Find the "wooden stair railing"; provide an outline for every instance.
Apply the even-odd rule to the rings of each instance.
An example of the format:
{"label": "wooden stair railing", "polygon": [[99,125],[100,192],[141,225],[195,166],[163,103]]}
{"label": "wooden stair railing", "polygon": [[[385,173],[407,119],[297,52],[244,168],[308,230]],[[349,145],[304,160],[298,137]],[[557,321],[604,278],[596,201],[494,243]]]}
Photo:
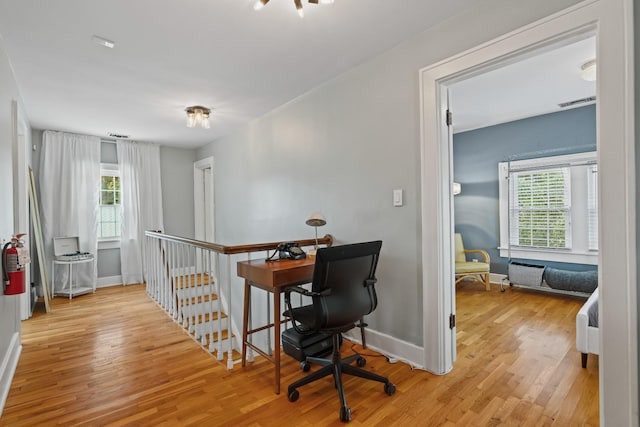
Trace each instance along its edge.
{"label": "wooden stair railing", "polygon": [[[234,362],[234,352],[238,350],[233,332],[231,311],[231,255],[248,254],[255,252],[274,250],[282,242],[259,243],[255,244],[228,246],[165,234],[158,231],[146,231],[146,274],[147,294],[190,334],[194,340],[198,342],[208,351],[216,354],[218,360],[224,360],[224,348],[227,349],[227,368],[232,370]],[[227,272],[226,289],[222,292],[218,275],[221,255],[226,256]],[[318,244],[331,246],[334,240],[330,234],[317,239]],[[315,239],[294,240],[301,246],[312,246],[316,244]]]}

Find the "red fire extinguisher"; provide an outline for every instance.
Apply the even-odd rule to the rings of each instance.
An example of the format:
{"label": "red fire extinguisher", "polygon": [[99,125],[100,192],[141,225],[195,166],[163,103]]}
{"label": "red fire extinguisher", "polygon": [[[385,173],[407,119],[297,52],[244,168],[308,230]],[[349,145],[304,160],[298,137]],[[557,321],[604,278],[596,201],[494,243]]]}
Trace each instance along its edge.
{"label": "red fire extinguisher", "polygon": [[23,248],[23,242],[21,238],[25,234],[17,234],[10,239],[12,240],[5,244],[2,250],[2,265],[4,285],[4,295],[11,295],[20,294],[25,292],[25,274],[24,267],[28,260],[21,259]]}

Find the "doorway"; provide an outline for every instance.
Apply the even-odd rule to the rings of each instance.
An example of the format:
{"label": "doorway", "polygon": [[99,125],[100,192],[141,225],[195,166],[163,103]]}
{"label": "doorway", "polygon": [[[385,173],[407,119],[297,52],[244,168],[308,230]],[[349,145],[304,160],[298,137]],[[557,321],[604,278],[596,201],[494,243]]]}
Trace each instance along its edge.
{"label": "doorway", "polygon": [[[450,107],[453,113],[453,180],[459,189],[454,194],[454,228],[463,238],[466,248],[483,249],[491,259],[492,282],[498,285],[508,272],[508,263],[512,260],[574,271],[595,271],[597,266],[597,204],[591,206],[597,198],[595,179],[598,167],[585,165],[589,159],[596,163],[596,76],[585,72],[592,63],[595,71],[596,41],[594,34],[586,34],[582,39],[564,39],[555,44],[506,61],[506,66],[499,63],[489,71],[449,85],[451,96]],[[544,179],[553,168],[563,179],[544,190],[544,194],[555,191],[558,199],[544,210],[538,201],[536,210],[523,211],[517,217],[509,214],[517,208],[512,204],[515,187],[508,191],[511,174],[537,180]]]}
{"label": "doorway", "polygon": [[453,233],[452,166],[451,146],[446,121],[448,106],[448,85],[482,73],[500,63],[574,37],[583,37],[591,32],[596,34],[599,60],[598,81],[597,143],[599,156],[598,186],[601,197],[598,206],[600,229],[599,282],[610,284],[600,290],[601,341],[600,372],[600,419],[614,425],[635,425],[638,398],[637,363],[635,207],[635,165],[633,133],[634,123],[632,46],[633,30],[630,0],[620,0],[607,3],[599,1],[585,2],[425,69],[421,70],[422,188],[422,254],[425,369],[442,375],[452,368],[455,357],[455,328],[450,329],[448,319],[455,311],[453,292],[454,275],[451,237]]}
{"label": "doorway", "polygon": [[214,198],[214,172],[213,174],[214,161],[213,157],[208,157],[194,163],[194,193],[195,235],[195,239],[210,242],[215,242]]}
{"label": "doorway", "polygon": [[[194,163],[194,199],[195,239],[211,243],[215,243],[215,225],[214,202],[214,157],[208,157]],[[207,261],[202,259],[203,254],[200,252],[196,259],[196,269],[198,273],[203,273],[203,266],[210,265]],[[217,272],[217,265],[212,268]]]}

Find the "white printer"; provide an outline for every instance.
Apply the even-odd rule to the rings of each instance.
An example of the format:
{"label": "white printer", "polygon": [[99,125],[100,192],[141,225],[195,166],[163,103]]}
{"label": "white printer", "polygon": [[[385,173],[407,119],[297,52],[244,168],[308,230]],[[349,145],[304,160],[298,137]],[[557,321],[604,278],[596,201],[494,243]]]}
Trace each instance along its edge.
{"label": "white printer", "polygon": [[93,258],[93,254],[86,252],[79,252],[79,237],[57,237],[53,239],[54,243],[54,255],[57,261],[79,261]]}

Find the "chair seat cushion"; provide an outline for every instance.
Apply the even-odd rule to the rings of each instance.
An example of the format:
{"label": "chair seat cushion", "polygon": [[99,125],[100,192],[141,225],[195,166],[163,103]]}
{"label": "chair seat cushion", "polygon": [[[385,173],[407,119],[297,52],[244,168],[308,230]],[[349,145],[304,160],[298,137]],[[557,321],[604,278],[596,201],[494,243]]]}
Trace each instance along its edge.
{"label": "chair seat cushion", "polygon": [[287,310],[282,314],[286,317],[293,318],[297,322],[302,325],[303,329],[306,329],[310,333],[314,333],[311,331],[320,331],[331,334],[345,332],[355,327],[355,323],[350,323],[332,328],[324,328],[316,323],[318,321],[315,317],[316,313],[314,309],[313,305],[306,305],[308,306],[296,307],[291,310]]}
{"label": "chair seat cushion", "polygon": [[286,317],[295,318],[296,321],[304,325],[308,329],[314,328],[315,324],[315,319],[313,307],[311,304],[306,306],[299,307],[293,308],[291,311],[287,310],[282,314]]}
{"label": "chair seat cushion", "polygon": [[455,274],[474,273],[487,273],[491,270],[489,264],[480,262],[455,262]]}

